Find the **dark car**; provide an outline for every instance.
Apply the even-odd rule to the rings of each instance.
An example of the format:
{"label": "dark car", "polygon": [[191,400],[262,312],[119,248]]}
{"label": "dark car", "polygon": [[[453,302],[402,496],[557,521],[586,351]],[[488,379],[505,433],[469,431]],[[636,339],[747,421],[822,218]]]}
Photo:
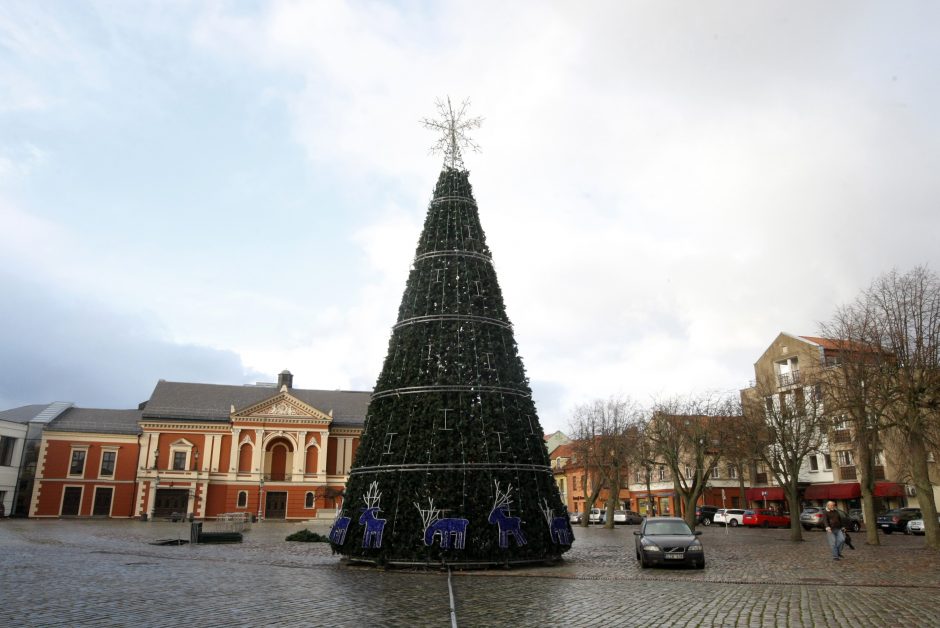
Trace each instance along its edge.
{"label": "dark car", "polygon": [[909,521],[922,518],[922,514],[920,508],[909,507],[890,510],[882,514],[877,517],[877,526],[886,534],[897,532],[908,533],[907,525]]}
{"label": "dark car", "polygon": [[[807,507],[800,513],[800,523],[805,530],[810,530],[814,528],[825,529],[825,508],[821,507]],[[851,517],[844,511],[837,509],[845,523],[845,528],[853,532],[857,532],[861,529],[861,525],[860,521]]]}
{"label": "dark car", "polygon": [[702,531],[692,531],[683,519],[672,517],[645,518],[639,530],[634,532],[636,557],[642,567],[661,565],[682,565],[693,566],[699,569],[704,568],[705,562],[703,547],[698,537]]}
{"label": "dark car", "polygon": [[708,505],[702,505],[697,507],[696,512],[696,519],[698,523],[709,527],[713,522],[713,518],[719,507]]}

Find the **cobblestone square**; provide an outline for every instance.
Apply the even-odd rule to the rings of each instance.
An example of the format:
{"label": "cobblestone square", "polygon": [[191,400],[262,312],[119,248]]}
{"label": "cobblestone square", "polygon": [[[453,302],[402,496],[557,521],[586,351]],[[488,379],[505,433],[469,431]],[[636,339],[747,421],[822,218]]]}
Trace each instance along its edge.
{"label": "cobblestone square", "polygon": [[[288,625],[305,626],[450,626],[451,622],[447,572],[437,571],[380,570],[343,564],[325,544],[287,543],[283,537],[305,526],[324,533],[324,524],[255,523],[239,545],[156,546],[149,543],[157,539],[188,538],[188,524],[126,521],[10,520],[0,523],[0,623],[10,626]],[[454,572],[451,578],[458,626],[710,625],[721,626],[849,626],[884,625],[935,626],[940,615],[940,557],[924,548],[924,537],[882,536],[882,547],[865,546],[861,534],[843,562],[831,561],[822,532],[807,532],[803,544],[790,543],[787,530],[702,528],[708,566],[703,570],[640,569],[633,555],[633,525],[609,530],[576,528],[577,541],[560,566],[522,569]]]}

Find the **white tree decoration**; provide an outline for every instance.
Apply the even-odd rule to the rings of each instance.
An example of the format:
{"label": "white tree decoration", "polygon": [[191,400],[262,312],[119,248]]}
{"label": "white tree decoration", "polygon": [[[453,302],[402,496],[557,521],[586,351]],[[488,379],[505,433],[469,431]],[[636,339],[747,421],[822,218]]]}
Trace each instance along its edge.
{"label": "white tree decoration", "polygon": [[454,111],[449,96],[445,100],[437,99],[435,104],[442,119],[435,120],[424,118],[421,122],[425,128],[440,132],[441,136],[431,149],[432,153],[442,152],[444,156],[444,163],[452,169],[465,170],[460,148],[468,148],[476,152],[480,152],[480,147],[467,135],[467,131],[481,127],[483,117],[465,117],[469,106],[469,99],[464,101],[458,110]]}

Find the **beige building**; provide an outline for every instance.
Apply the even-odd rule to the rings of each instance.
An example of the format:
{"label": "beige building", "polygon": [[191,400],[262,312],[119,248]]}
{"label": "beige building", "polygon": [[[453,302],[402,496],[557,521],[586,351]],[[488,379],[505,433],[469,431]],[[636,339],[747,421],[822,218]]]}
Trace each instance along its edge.
{"label": "beige building", "polygon": [[[786,403],[796,407],[807,413],[826,413],[826,389],[822,374],[824,369],[838,368],[841,363],[838,344],[828,339],[810,336],[801,336],[781,332],[754,365],[755,379],[749,388],[742,391],[742,401],[764,397],[764,403],[779,407]],[[820,504],[832,499],[845,509],[859,508],[861,495],[856,464],[856,445],[851,423],[841,416],[828,416],[830,427],[822,436],[818,450],[808,455],[803,462],[799,476],[803,501],[807,504]],[[876,510],[907,503],[911,491],[899,482],[884,451],[877,452],[875,496],[883,502],[876,505]],[[772,475],[765,469],[757,469],[755,485],[759,485],[763,479],[770,487],[773,483]]]}

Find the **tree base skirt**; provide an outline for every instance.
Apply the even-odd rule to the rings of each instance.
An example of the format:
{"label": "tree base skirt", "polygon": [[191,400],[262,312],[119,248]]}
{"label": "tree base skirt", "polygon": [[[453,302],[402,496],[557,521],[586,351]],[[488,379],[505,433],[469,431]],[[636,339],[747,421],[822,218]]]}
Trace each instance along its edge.
{"label": "tree base skirt", "polygon": [[554,567],[564,562],[563,556],[554,556],[540,559],[511,559],[497,562],[473,561],[460,561],[438,562],[388,559],[381,561],[357,557],[341,557],[340,563],[350,566],[364,566],[382,568],[421,569],[429,571],[439,571],[448,569],[461,570],[478,570],[504,568],[504,569],[519,566],[539,566]]}

